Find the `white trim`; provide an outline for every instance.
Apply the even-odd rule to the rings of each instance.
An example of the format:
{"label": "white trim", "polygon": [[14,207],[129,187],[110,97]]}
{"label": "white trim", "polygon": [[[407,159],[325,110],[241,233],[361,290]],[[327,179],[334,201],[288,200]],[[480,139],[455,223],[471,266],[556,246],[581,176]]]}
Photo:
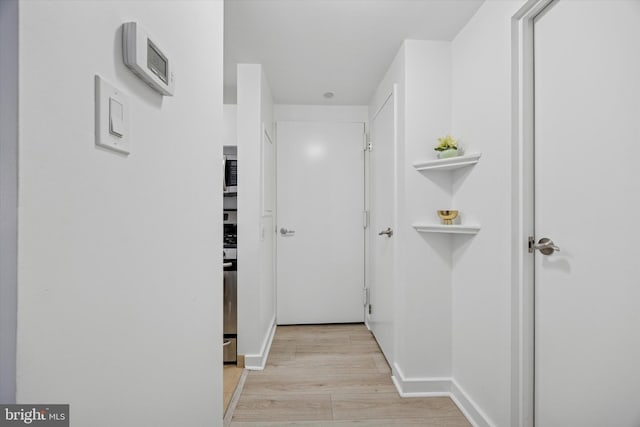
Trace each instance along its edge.
{"label": "white trim", "polygon": [[250,370],[264,370],[268,357],[277,326],[276,324],[275,315],[271,323],[271,327],[268,335],[263,343],[260,354],[250,355],[245,355],[245,369]]}
{"label": "white trim", "polygon": [[454,379],[449,377],[438,377],[406,378],[398,365],[394,363],[393,370],[392,380],[400,396],[404,398],[427,397],[449,397],[456,405],[471,424],[475,427],[495,427],[495,425]]}
{"label": "white trim", "polygon": [[455,380],[456,379],[451,379],[451,390],[450,397],[469,421],[475,427],[495,427],[495,425],[489,418],[469,396]]}
{"label": "white trim", "polygon": [[398,392],[401,397],[422,397],[449,396],[451,388],[451,378],[445,377],[434,377],[412,378],[406,378],[398,364],[393,364],[392,379],[396,387]]}
{"label": "white trim", "polygon": [[529,0],[512,18],[512,137],[513,141],[512,160],[512,290],[512,304],[511,409],[511,426],[516,427],[533,427],[534,423],[534,305],[533,258],[527,251],[528,236],[534,236],[533,215],[533,137],[534,114],[533,91],[534,78],[533,73],[533,25],[535,17],[555,0]]}

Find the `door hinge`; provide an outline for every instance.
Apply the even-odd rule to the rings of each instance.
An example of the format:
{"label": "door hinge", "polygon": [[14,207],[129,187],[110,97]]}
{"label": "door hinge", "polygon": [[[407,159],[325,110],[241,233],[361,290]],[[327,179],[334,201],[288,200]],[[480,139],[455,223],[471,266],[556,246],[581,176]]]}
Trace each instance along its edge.
{"label": "door hinge", "polygon": [[534,236],[529,236],[528,239],[528,252],[530,253],[534,253],[535,249],[535,240]]}
{"label": "door hinge", "polygon": [[363,287],[363,294],[364,304],[363,304],[365,308],[368,312],[368,314],[371,314],[372,310],[372,306],[370,303],[370,288],[365,287],[364,289]]}
{"label": "door hinge", "polygon": [[371,316],[372,312],[372,306],[370,303],[368,306],[368,314],[370,314]]}
{"label": "door hinge", "polygon": [[368,210],[364,210],[363,213],[363,228],[366,229],[368,228],[369,224],[369,212]]}
{"label": "door hinge", "polygon": [[371,152],[373,149],[373,141],[366,141],[365,144],[364,151],[366,151]]}

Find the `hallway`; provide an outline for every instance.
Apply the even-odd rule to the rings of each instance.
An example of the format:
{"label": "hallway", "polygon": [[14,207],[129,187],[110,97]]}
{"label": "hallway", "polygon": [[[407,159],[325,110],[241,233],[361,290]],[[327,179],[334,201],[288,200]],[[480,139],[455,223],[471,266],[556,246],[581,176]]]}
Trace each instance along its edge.
{"label": "hallway", "polygon": [[371,334],[363,324],[338,324],[330,325],[278,326],[265,371],[250,371],[233,415],[231,427],[300,425],[315,426],[356,425],[369,426],[408,425],[461,427],[470,425],[449,397],[413,398],[400,398],[391,379],[391,371]]}

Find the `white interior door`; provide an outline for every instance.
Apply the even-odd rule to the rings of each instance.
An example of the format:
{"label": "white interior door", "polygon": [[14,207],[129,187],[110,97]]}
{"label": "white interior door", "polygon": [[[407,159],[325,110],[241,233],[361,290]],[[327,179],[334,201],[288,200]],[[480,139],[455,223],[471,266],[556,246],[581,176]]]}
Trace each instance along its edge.
{"label": "white interior door", "polygon": [[544,237],[552,239],[561,250],[550,255],[535,251],[535,424],[540,427],[640,427],[640,274],[638,270],[640,231],[636,224],[640,207],[640,69],[640,1],[581,1],[559,0],[547,8],[535,21],[535,225],[536,241]]}
{"label": "white interior door", "polygon": [[363,298],[364,278],[364,233],[363,222],[364,200],[364,123],[278,122],[277,127],[277,210],[278,214],[277,251],[277,302],[278,324],[364,322]]}
{"label": "white interior door", "polygon": [[394,360],[393,355],[394,329],[393,318],[394,294],[393,290],[395,239],[392,235],[381,233],[389,229],[394,232],[396,203],[394,190],[395,182],[394,160],[395,156],[395,134],[396,124],[394,95],[391,94],[374,117],[371,124],[371,139],[373,143],[369,164],[371,224],[369,239],[371,250],[370,307],[368,323],[385,356],[390,363]]}

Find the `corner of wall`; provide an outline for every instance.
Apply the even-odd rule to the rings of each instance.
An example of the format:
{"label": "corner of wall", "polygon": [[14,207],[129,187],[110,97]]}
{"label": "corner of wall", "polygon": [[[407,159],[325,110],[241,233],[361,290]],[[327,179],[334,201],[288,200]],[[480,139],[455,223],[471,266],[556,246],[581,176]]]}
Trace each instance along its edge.
{"label": "corner of wall", "polygon": [[274,317],[268,332],[261,347],[260,353],[254,354],[249,354],[245,355],[245,368],[249,370],[264,370],[270,351],[271,346],[275,333],[277,327],[275,317]]}
{"label": "corner of wall", "polygon": [[408,337],[399,343],[397,363],[409,377],[449,377],[451,373],[451,239],[447,236],[431,236],[427,238],[412,227],[413,222],[437,222],[435,212],[443,206],[450,206],[452,199],[451,186],[446,176],[424,176],[411,165],[415,162],[433,156],[432,147],[438,137],[450,132],[451,120],[451,65],[450,42],[407,40],[405,44],[404,61],[404,108],[402,117],[404,134],[400,145],[398,167],[399,172],[398,243],[400,247],[398,272],[400,305],[405,310],[399,310],[398,329]]}
{"label": "corner of wall", "polygon": [[478,406],[459,385],[454,379],[449,377],[419,378],[406,378],[398,365],[394,364],[392,372],[392,380],[400,396],[404,398],[429,397],[450,397],[452,400],[467,419],[474,427],[495,427],[495,425]]}
{"label": "corner of wall", "polygon": [[469,396],[452,377],[450,384],[451,389],[450,394],[451,398],[461,411],[474,427],[495,427],[495,425]]}
{"label": "corner of wall", "polygon": [[406,378],[398,364],[394,363],[392,371],[392,379],[400,396],[403,397],[426,397],[449,396],[451,387],[451,379],[447,377],[438,377]]}
{"label": "corner of wall", "polygon": [[[274,261],[275,256],[273,234],[267,235],[268,230],[273,230],[274,212],[264,212],[263,207],[263,193],[264,189],[262,171],[266,170],[263,163],[268,157],[263,154],[263,131],[273,140],[273,100],[267,77],[261,64],[238,64],[238,86],[237,127],[239,174],[238,211],[238,228],[244,231],[238,234],[238,266],[238,352],[246,355],[245,364],[249,366],[263,366],[265,354],[265,344],[269,339],[276,316]],[[272,166],[267,170],[276,170]]]}
{"label": "corner of wall", "polygon": [[[482,231],[466,244],[457,244],[453,251],[455,262],[452,277],[452,392],[473,417],[488,420],[502,426],[510,424],[511,399],[510,384],[511,366],[510,295],[510,230],[501,218],[495,216],[495,205],[510,206],[511,188],[510,152],[511,148],[511,18],[525,0],[504,2],[485,2],[452,42],[452,132],[469,151],[482,153],[482,160],[467,173],[455,175],[458,182],[455,192],[456,207],[472,221],[482,225]],[[488,198],[493,201],[494,206],[487,205]]]}

